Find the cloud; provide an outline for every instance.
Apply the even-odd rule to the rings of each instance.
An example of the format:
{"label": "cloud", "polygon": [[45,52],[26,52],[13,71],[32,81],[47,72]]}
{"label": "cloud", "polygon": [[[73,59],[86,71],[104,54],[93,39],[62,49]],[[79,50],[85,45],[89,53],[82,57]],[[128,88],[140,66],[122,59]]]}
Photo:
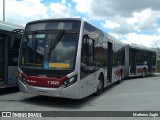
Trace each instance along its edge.
{"label": "cloud", "polygon": [[[104,27],[112,27],[110,26],[105,21],[109,21],[114,22],[114,26],[115,24],[119,24],[121,26],[117,29],[118,28],[116,27],[113,28],[115,32],[119,32],[120,34],[121,30],[122,30],[122,33],[128,33],[133,31],[133,29],[137,31],[138,32],[144,30],[148,31],[152,31],[157,29],[155,22],[156,22],[157,18],[160,18],[160,6],[159,8],[160,1],[158,0],[152,0],[154,1],[146,0],[141,1],[137,0],[129,0],[131,1],[125,0],[107,0],[103,1],[95,0],[72,0],[76,3],[76,7],[77,11],[88,14],[89,18],[95,20],[104,20],[104,22],[106,23],[101,25]],[[125,26],[123,31],[120,27],[123,27],[125,22],[127,22],[126,24],[128,27],[127,23],[130,24],[128,29],[126,30],[127,26],[126,28]],[[117,15],[121,20],[117,19]],[[122,21],[122,19],[124,19],[123,22]],[[132,31],[131,29],[132,26]]]}
{"label": "cloud", "polygon": [[71,5],[69,2],[67,5],[65,0],[62,0],[61,3],[57,2],[55,3],[51,3],[50,6],[50,17],[56,18],[61,17],[61,18],[70,17],[72,12],[71,11]]}
{"label": "cloud", "polygon": [[146,9],[142,11],[138,13],[138,12],[133,13],[133,16],[127,19],[127,22],[130,24],[134,25],[136,30],[139,31],[144,31],[142,30],[147,31],[154,31],[158,28],[158,24],[156,22],[159,17],[160,19],[160,12],[156,11],[151,11],[151,9]]}
{"label": "cloud", "polygon": [[157,34],[160,35],[160,25],[159,28],[157,30]]}
{"label": "cloud", "polygon": [[[156,47],[160,46],[160,36],[154,35],[150,35],[138,34],[134,33],[130,33],[124,36],[123,37],[127,38],[125,40],[121,40],[125,43],[129,43],[129,44],[133,43],[149,47]],[[118,36],[118,39],[121,37],[123,36]]]}
{"label": "cloud", "polygon": [[111,33],[123,34],[127,34],[130,33],[135,32],[135,29],[133,25],[128,23],[123,17],[119,16],[114,16],[116,17],[111,17],[106,20],[105,19],[105,23],[101,23],[102,26],[107,29],[111,29]]}
{"label": "cloud", "polygon": [[[13,0],[6,0],[6,21],[23,25],[25,25],[26,22],[33,20],[45,18],[49,18],[48,17],[47,11],[48,9],[43,3],[42,5],[41,0],[25,0],[21,1]],[[2,12],[1,11],[0,16],[2,16]]]}
{"label": "cloud", "polygon": [[66,0],[62,0],[61,3],[61,4],[65,5],[63,4],[66,4]]}
{"label": "cloud", "polygon": [[[71,4],[66,2],[66,0],[62,0],[61,2],[53,2],[48,5],[50,6],[46,6],[43,2],[42,4],[42,0],[6,0],[6,16],[5,14],[6,21],[22,25],[24,26],[27,22],[39,19],[55,18],[60,17],[71,17],[72,12],[71,9]],[[0,16],[2,16],[3,12],[1,8],[0,11]],[[3,2],[1,0],[0,5],[1,6],[3,6]],[[2,20],[2,17],[1,18]]]}
{"label": "cloud", "polygon": [[[6,21],[14,23],[21,25],[25,25],[27,22],[38,19],[54,18],[61,17],[65,18],[68,17],[85,17],[84,19],[92,23],[96,23],[97,27],[99,23],[99,28],[105,29],[110,31],[109,35],[110,34],[123,41],[132,43],[141,44],[148,46],[156,46],[153,43],[160,46],[159,42],[160,40],[159,35],[160,37],[160,0],[142,0],[144,1],[136,0],[101,0],[103,1],[97,0],[60,0],[55,2],[54,0],[50,2],[43,0],[6,0]],[[2,9],[0,9],[0,19],[2,19],[2,15],[3,13]],[[0,2],[0,6],[2,6],[2,0]]]}
{"label": "cloud", "polygon": [[160,5],[160,1],[158,0],[142,0],[144,1],[136,0],[129,0],[131,1],[125,0],[106,0],[102,1],[96,0],[74,0],[72,1],[76,2],[76,8],[78,11],[86,13],[86,12],[101,18],[104,17],[102,18],[109,16],[117,16],[117,15],[125,17],[131,17],[133,12],[139,12],[145,9],[149,8],[156,11],[159,10],[160,10],[159,3]]}
{"label": "cloud", "polygon": [[85,13],[89,13],[91,9],[91,5],[93,1],[94,0],[71,0],[76,3],[76,6],[75,7],[78,12]]}
{"label": "cloud", "polygon": [[114,22],[107,20],[104,21],[106,22],[101,24],[104,28],[113,29],[119,27],[120,27],[120,25]]}
{"label": "cloud", "polygon": [[[104,22],[101,22],[101,26],[107,30],[110,29],[110,33],[109,34],[113,35],[117,38],[124,41],[130,43],[134,43],[148,46],[152,46],[156,46],[152,44],[158,43],[156,45],[160,46],[159,42],[160,40],[160,24],[156,22],[160,17],[160,9],[159,4],[160,6],[160,0],[142,0],[144,1],[136,0],[106,0],[102,1],[96,0],[73,0],[76,4],[76,10],[82,13],[87,14],[89,19],[96,20],[101,20]],[[87,3],[85,6],[85,2]]]}

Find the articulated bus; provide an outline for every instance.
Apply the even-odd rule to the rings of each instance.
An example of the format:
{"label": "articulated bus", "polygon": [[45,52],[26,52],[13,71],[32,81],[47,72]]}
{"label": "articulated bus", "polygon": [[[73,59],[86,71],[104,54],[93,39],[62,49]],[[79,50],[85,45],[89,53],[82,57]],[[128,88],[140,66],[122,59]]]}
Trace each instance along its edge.
{"label": "articulated bus", "polygon": [[[136,48],[132,47],[128,47],[123,43],[117,40],[108,34],[98,29],[90,24],[86,22],[81,19],[75,18],[57,19],[39,20],[27,23],[24,32],[21,44],[20,50],[18,70],[18,82],[20,91],[27,93],[30,93],[38,95],[42,95],[59,97],[76,99],[80,99],[88,96],[92,94],[99,95],[104,88],[116,82],[120,82],[122,78],[129,77],[132,73],[132,62],[124,63],[127,59],[125,54],[132,53]],[[152,64],[152,62],[145,60],[144,67],[147,64]],[[131,59],[132,55],[128,57],[128,61]],[[128,53],[126,49],[130,50]]]}
{"label": "articulated bus", "polygon": [[17,72],[18,61],[18,57],[19,49],[21,38],[21,33],[14,32],[13,30],[16,29],[25,29],[21,26],[20,26],[6,22],[0,21],[0,88],[10,87],[17,86],[18,84],[15,74],[16,70]]}

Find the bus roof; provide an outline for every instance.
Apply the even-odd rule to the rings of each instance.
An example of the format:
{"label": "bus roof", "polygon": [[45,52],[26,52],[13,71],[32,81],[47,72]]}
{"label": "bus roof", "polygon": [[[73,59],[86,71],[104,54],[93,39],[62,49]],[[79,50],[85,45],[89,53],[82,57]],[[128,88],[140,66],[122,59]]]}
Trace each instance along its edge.
{"label": "bus roof", "polygon": [[117,39],[109,34],[107,32],[107,37],[109,41],[109,42],[113,42],[123,45],[125,45],[125,43],[124,43],[118,39]]}
{"label": "bus roof", "polygon": [[149,51],[156,52],[156,49],[147,47],[145,46],[139,45],[132,43],[133,44],[128,44],[130,48],[136,49]]}
{"label": "bus roof", "polygon": [[22,26],[13,24],[8,22],[0,21],[0,30],[11,31],[15,29],[24,29],[24,27]]}
{"label": "bus roof", "polygon": [[28,24],[37,23],[47,21],[51,21],[55,20],[53,21],[58,20],[56,21],[61,20],[61,21],[65,20],[63,21],[68,20],[72,20],[81,21],[83,19],[79,18],[54,18],[52,19],[46,19],[36,20],[26,23]]}

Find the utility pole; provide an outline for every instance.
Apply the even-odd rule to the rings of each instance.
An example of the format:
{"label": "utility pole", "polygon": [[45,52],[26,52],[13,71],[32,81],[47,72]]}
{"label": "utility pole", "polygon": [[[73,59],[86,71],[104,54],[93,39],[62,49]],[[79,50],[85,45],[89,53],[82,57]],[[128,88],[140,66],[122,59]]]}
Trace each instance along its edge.
{"label": "utility pole", "polygon": [[5,0],[3,0],[3,21],[5,21]]}

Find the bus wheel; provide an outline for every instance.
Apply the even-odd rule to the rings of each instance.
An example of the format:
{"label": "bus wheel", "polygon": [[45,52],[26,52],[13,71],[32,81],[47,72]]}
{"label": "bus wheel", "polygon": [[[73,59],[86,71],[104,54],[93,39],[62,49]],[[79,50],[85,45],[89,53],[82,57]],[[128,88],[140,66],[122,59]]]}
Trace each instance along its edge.
{"label": "bus wheel", "polygon": [[120,75],[118,82],[117,80],[118,85],[119,84],[121,83],[122,79],[122,69]]}
{"label": "bus wheel", "polygon": [[142,77],[145,77],[146,75],[146,70],[147,69],[143,68],[142,73]]}
{"label": "bus wheel", "polygon": [[118,81],[117,82],[119,85],[121,83],[122,79],[122,75],[120,75],[120,77]]}
{"label": "bus wheel", "polygon": [[97,91],[94,95],[98,96],[99,95],[100,95],[103,89],[103,77],[104,76],[100,75],[98,81],[97,87]]}

